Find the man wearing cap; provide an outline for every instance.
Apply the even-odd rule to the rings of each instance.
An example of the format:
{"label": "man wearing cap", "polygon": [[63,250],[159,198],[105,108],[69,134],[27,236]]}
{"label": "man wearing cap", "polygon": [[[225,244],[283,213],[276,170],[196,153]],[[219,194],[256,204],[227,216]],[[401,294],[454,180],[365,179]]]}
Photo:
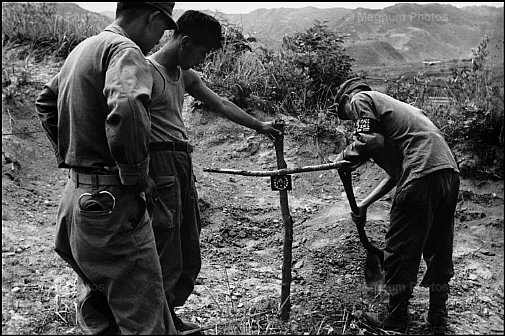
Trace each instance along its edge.
{"label": "man wearing cap", "polygon": [[175,314],[175,308],[183,305],[192,292],[201,267],[199,239],[201,224],[192,160],[192,149],[182,117],[184,98],[186,92],[209,106],[212,111],[236,123],[271,136],[276,136],[279,132],[268,123],[259,121],[228,100],[220,97],[205,85],[196,71],[191,68],[202,62],[210,51],[220,48],[222,36],[220,23],[213,17],[198,11],[188,10],[177,21],[178,27],[169,41],[159,51],[148,57],[154,81],[153,92],[150,108],[152,126],[150,150],[150,174],[156,182],[159,198],[155,203],[152,221],[163,272],[165,291],[176,327],[179,331],[187,333],[198,330],[198,325],[183,321]]}
{"label": "man wearing cap", "polygon": [[43,127],[53,147],[59,168],[69,168],[69,178],[60,202],[57,218],[55,250],[79,275],[77,318],[85,334],[177,334],[163,290],[162,273],[150,220],[146,210],[147,204],[155,189],[154,181],[148,176],[150,124],[147,105],[150,100],[153,81],[145,56],[159,41],[166,30],[175,29],[177,25],[172,18],[173,2],[141,3],[118,2],[115,21],[97,35],[86,39],[72,50],[58,74],[46,84],[36,100],[36,108]]}
{"label": "man wearing cap", "polygon": [[370,205],[396,187],[390,215],[390,224],[385,240],[385,286],[389,294],[388,313],[383,322],[373,321],[384,329],[406,332],[409,324],[408,306],[417,278],[421,257],[425,260],[427,267],[421,286],[429,288],[430,297],[428,319],[434,333],[438,334],[445,333],[448,315],[446,306],[449,290],[449,281],[454,275],[452,256],[453,248],[454,215],[459,191],[459,170],[453,155],[441,132],[420,109],[395,99],[385,94],[373,90],[360,78],[352,78],[342,84],[337,93],[337,114],[340,119],[355,121],[354,141],[338,156],[337,161],[346,160],[351,162],[350,169],[355,169],[371,158],[387,173],[387,177],[366,197],[358,204],[360,209],[359,215],[353,215],[353,220],[365,225],[367,209]]}

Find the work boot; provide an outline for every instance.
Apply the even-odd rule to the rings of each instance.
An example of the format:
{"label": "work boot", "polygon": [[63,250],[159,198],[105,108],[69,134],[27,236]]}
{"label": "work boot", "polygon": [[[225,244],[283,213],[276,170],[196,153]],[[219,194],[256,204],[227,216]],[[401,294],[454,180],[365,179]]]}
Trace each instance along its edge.
{"label": "work boot", "polygon": [[387,312],[384,316],[379,317],[373,314],[365,313],[362,315],[366,322],[370,327],[383,329],[388,331],[392,331],[405,334],[408,330],[410,319],[408,312],[408,306],[410,294],[403,294],[390,296]]}
{"label": "work boot", "polygon": [[191,334],[194,335],[204,335],[199,325],[195,323],[184,321],[177,316],[174,310],[171,306],[170,310],[171,314],[175,327],[176,328],[178,332],[184,332],[185,335]]}
{"label": "work boot", "polygon": [[448,299],[449,289],[449,284],[432,284],[430,288],[429,310],[427,319],[431,329],[432,334],[437,335],[445,335],[447,331],[448,312],[446,307],[446,303]]}
{"label": "work boot", "polygon": [[409,301],[411,294],[409,293],[403,293],[399,294],[390,296],[388,306],[388,315],[383,324],[383,329],[403,333],[407,333],[410,321],[408,310]]}

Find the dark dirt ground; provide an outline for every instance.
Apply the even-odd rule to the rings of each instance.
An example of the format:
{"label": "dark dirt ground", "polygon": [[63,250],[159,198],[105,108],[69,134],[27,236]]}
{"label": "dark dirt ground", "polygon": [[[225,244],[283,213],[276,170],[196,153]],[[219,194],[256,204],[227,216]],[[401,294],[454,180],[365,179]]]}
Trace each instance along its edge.
{"label": "dark dirt ground", "polygon": [[[298,174],[293,179],[294,188],[289,193],[289,204],[294,227],[291,297],[292,308],[289,323],[280,323],[276,315],[280,301],[283,236],[283,226],[278,193],[270,190],[268,178],[206,173],[203,168],[227,168],[257,170],[276,169],[275,151],[272,143],[263,136],[206,112],[188,110],[185,116],[192,143],[196,146],[194,161],[203,219],[202,242],[203,266],[195,291],[179,314],[204,326],[215,326],[206,330],[207,334],[364,334],[384,332],[368,330],[360,317],[362,311],[377,312],[383,308],[384,293],[372,293],[364,286],[363,267],[366,253],[359,242],[355,227],[350,218],[347,200],[337,172],[333,170]],[[58,63],[34,64],[30,62],[11,60],[5,68],[13,78],[24,68],[32,74],[28,84],[18,86],[12,99],[3,94],[2,120],[2,334],[82,334],[75,321],[75,275],[53,251],[54,223],[60,196],[67,178],[67,171],[58,170],[48,141],[43,133],[9,134],[41,130],[33,106],[35,96],[47,79],[58,70]],[[504,193],[502,180],[466,180],[462,181],[456,216],[454,259],[456,274],[451,283],[453,289],[448,303],[451,334],[503,334],[504,285],[503,262]],[[314,141],[306,136],[303,124],[284,116],[287,123],[284,153],[288,167],[321,164]],[[373,205],[368,214],[367,233],[377,243],[383,242],[391,199],[390,195]],[[361,200],[380,180],[384,174],[371,162],[353,172],[355,196]],[[424,319],[428,301],[427,289],[416,287],[411,307],[413,322],[410,334],[428,334]],[[323,146],[327,153],[335,148]],[[269,116],[257,115],[266,121]]]}

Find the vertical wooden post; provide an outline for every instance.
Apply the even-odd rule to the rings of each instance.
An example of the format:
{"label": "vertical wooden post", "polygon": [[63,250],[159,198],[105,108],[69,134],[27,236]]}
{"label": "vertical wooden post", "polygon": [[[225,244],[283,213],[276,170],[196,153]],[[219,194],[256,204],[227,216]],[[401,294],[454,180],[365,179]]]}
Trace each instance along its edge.
{"label": "vertical wooden post", "polygon": [[[293,223],[289,210],[287,190],[279,190],[280,199],[280,203],[284,227],[283,259],[282,274],[281,299],[281,319],[288,322],[291,308],[290,295],[290,289],[292,278],[291,272],[292,264]],[[284,129],[285,123],[281,120],[277,120],[274,125],[275,128],[281,131],[281,135],[276,137],[274,144],[276,153],[277,163],[278,169],[282,169],[287,168],[283,152],[284,146],[283,142],[284,138]]]}

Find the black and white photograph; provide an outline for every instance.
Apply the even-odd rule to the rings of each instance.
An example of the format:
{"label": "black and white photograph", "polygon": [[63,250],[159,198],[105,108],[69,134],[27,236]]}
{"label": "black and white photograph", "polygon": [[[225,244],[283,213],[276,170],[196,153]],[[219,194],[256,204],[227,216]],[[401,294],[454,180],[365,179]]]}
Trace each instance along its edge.
{"label": "black and white photograph", "polygon": [[2,335],[10,335],[460,335],[504,335],[504,2],[2,2]]}

